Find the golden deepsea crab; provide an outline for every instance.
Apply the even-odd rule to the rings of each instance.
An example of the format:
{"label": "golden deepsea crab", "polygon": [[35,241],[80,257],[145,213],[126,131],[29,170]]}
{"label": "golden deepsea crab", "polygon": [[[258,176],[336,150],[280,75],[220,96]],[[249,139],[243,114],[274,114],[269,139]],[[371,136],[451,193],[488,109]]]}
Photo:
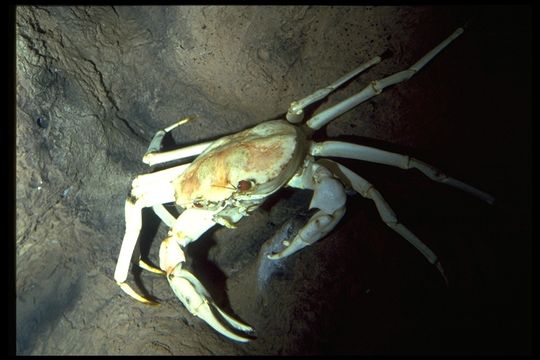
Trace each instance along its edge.
{"label": "golden deepsea crab", "polygon": [[[373,81],[359,93],[318,114],[303,124],[303,108],[325,97],[335,89],[364,70],[381,61],[381,57],[375,57],[327,87],[291,104],[285,119],[264,122],[252,128],[216,140],[169,151],[160,151],[163,137],[173,129],[189,120],[185,119],[157,132],[142,160],[151,166],[196,157],[192,162],[138,176],[133,181],[130,195],[125,204],[126,229],[114,276],[115,280],[125,292],[139,301],[150,304],[154,302],[136,293],[126,282],[132,258],[142,225],[141,210],[150,206],[169,228],[168,235],[161,244],[159,254],[159,270],[140,260],[138,264],[144,269],[165,275],[174,293],[188,310],[225,336],[236,341],[245,342],[253,338],[252,328],[227,314],[214,304],[207,290],[193,274],[181,267],[186,259],[183,249],[217,223],[232,228],[241,218],[248,215],[265,201],[269,196],[285,186],[313,190],[313,197],[309,207],[318,210],[290,241],[285,242],[283,250],[269,255],[270,260],[284,258],[321,239],[331,231],[345,214],[346,195],[343,184],[348,184],[357,192],[374,202],[382,220],[421,252],[428,261],[435,266],[446,281],[444,271],[437,257],[427,246],[402,224],[379,192],[364,178],[338,163],[327,159],[320,161],[320,157],[344,157],[408,169],[417,169],[433,180],[461,189],[489,203],[494,201],[493,197],[467,184],[446,175],[434,167],[410,156],[356,144],[336,141],[313,142],[310,135],[338,116],[381,92],[385,88],[410,78],[443,49],[462,33],[461,27],[409,68],[379,80]],[[175,203],[185,210],[176,218],[163,206],[167,203]]]}

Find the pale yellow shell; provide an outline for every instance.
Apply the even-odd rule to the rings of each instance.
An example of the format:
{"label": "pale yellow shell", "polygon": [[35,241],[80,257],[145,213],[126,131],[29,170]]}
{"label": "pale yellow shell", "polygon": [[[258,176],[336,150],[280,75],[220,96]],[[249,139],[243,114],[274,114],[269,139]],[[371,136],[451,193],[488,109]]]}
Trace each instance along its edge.
{"label": "pale yellow shell", "polygon": [[[201,206],[204,201],[219,202],[238,196],[245,198],[250,195],[267,195],[277,190],[287,182],[298,169],[305,155],[305,142],[303,134],[294,126],[284,121],[278,120],[263,123],[250,129],[218,139],[213,143],[197,158],[175,182],[176,196],[177,203],[183,207]],[[238,187],[239,181],[249,181],[252,186],[248,189]]]}

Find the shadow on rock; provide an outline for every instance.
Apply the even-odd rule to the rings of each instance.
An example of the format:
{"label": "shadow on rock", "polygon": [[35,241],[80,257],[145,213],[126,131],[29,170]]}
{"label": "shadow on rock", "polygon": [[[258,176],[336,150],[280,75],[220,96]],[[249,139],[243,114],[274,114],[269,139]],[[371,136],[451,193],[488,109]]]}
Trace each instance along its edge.
{"label": "shadow on rock", "polygon": [[18,294],[16,301],[16,330],[17,334],[16,347],[17,355],[24,355],[31,354],[38,339],[43,338],[43,334],[52,329],[62,316],[71,310],[73,306],[79,298],[81,290],[80,277],[74,281],[68,277],[63,276],[62,271],[56,271],[45,281],[41,281],[28,292],[23,294]]}

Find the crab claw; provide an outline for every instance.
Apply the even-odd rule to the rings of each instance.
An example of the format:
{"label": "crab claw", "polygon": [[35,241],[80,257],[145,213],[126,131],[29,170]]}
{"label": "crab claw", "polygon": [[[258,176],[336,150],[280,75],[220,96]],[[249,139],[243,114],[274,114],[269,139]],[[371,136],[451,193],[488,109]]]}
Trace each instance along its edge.
{"label": "crab claw", "polygon": [[292,241],[284,241],[282,245],[286,246],[280,252],[267,255],[268,259],[275,260],[282,259],[293,254],[317,241],[328,233],[342,217],[344,213],[344,207],[337,209],[331,216],[323,211],[319,211],[312,216],[304,227],[300,229]]}
{"label": "crab claw", "polygon": [[249,342],[252,338],[238,335],[227,328],[221,323],[212,310],[213,307],[221,316],[226,323],[235,329],[244,332],[251,332],[255,331],[251,327],[236,320],[225,313],[214,304],[208,292],[196,277],[188,271],[176,267],[167,277],[169,283],[175,294],[178,298],[188,310],[192,314],[200,318],[218,332],[227,337],[233,340],[241,342]]}
{"label": "crab claw", "polygon": [[267,255],[267,259],[276,260],[282,259],[291,255],[310,244],[304,241],[298,237],[293,240],[292,242],[286,241],[283,242],[284,248],[279,252],[274,252]]}

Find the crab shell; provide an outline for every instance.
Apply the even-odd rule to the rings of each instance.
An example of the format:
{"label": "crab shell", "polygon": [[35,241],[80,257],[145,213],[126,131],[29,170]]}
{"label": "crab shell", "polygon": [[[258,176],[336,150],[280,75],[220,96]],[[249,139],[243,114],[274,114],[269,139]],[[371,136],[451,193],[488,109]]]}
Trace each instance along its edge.
{"label": "crab shell", "polygon": [[215,141],[202,153],[197,157],[180,177],[174,180],[176,203],[185,209],[194,207],[214,210],[234,207],[242,211],[251,211],[263,202],[265,198],[285,185],[298,170],[302,164],[307,152],[307,142],[305,134],[297,127],[281,120],[276,120],[263,123],[233,135],[223,137]]}

